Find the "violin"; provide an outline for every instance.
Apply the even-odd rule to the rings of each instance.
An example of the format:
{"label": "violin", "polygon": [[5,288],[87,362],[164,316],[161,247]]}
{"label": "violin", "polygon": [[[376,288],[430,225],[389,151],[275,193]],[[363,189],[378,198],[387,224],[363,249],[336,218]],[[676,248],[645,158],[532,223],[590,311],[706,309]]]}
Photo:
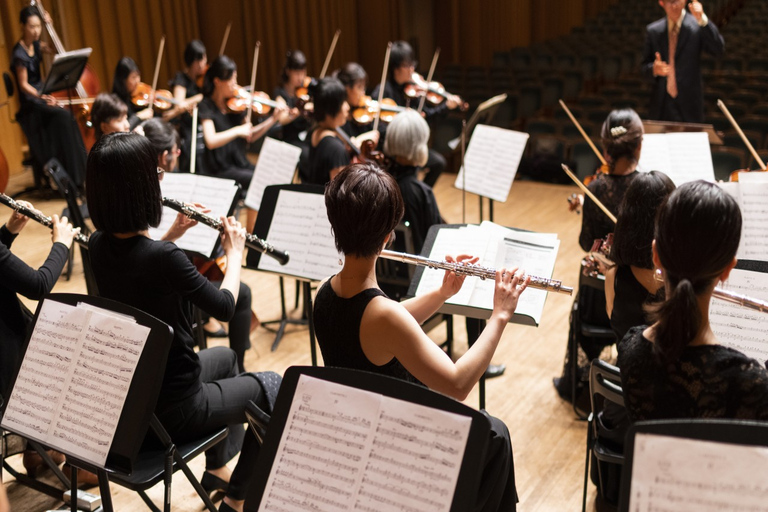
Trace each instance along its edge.
{"label": "violin", "polygon": [[583,180],[584,185],[588,186],[588,185],[602,174],[610,174],[610,167],[606,164],[601,164],[601,166],[595,170],[595,173],[591,175],[585,177]]}
{"label": "violin", "polygon": [[454,99],[459,105],[460,111],[466,111],[469,107],[468,103],[462,100],[459,96],[449,93],[441,83],[435,81],[427,82],[419,73],[413,73],[410,83],[406,85],[404,91],[406,96],[412,99],[421,97],[426,94],[426,99],[430,104],[437,105],[448,99]]}
{"label": "violin", "polygon": [[612,246],[614,237],[613,233],[609,233],[605,239],[595,239],[589,253],[581,262],[582,274],[586,277],[598,278],[602,273],[599,268],[599,263],[607,268],[611,268],[616,265],[608,259]]}
{"label": "violin", "polygon": [[227,100],[227,107],[232,112],[243,112],[247,111],[249,99],[252,101],[252,111],[260,115],[266,115],[274,108],[278,106],[278,102],[271,100],[267,93],[260,91],[254,92],[252,96],[244,87],[236,86],[235,95]]}
{"label": "violin", "polygon": [[394,100],[390,98],[384,98],[379,106],[377,101],[368,96],[363,96],[358,106],[353,108],[351,115],[352,119],[357,123],[361,125],[366,125],[372,122],[375,116],[377,111],[381,110],[380,118],[381,122],[388,123],[392,121],[397,113],[404,111],[405,107],[398,106]]}
{"label": "violin", "polygon": [[168,110],[174,106],[178,106],[179,102],[175,100],[171,92],[167,90],[161,89],[153,91],[151,85],[140,82],[134,91],[131,99],[133,104],[140,108],[146,108],[150,106],[150,97],[154,96],[153,108],[157,110],[164,111]]}

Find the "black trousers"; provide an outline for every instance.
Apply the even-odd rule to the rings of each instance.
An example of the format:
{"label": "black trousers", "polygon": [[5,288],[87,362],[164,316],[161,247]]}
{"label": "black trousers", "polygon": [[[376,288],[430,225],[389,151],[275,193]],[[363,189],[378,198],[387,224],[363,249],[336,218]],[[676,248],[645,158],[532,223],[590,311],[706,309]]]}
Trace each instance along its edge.
{"label": "black trousers", "polygon": [[430,148],[427,162],[425,165],[428,171],[424,178],[423,182],[433,188],[440,175],[447,166],[447,162],[444,156],[435,150]]}
{"label": "black trousers", "polygon": [[216,469],[222,467],[240,451],[240,456],[231,477],[227,497],[238,500],[244,499],[248,487],[256,469],[256,460],[261,446],[250,430],[245,431],[243,425],[247,421],[244,413],[246,404],[250,399],[271,416],[274,397],[282,379],[274,372],[238,374],[236,354],[224,346],[199,351],[202,387],[197,393],[170,409],[159,414],[159,418],[175,442],[188,442],[224,426],[229,426],[230,430],[228,437],[206,452],[206,469]]}
{"label": "black trousers", "polygon": [[[245,373],[244,362],[245,352],[251,347],[250,338],[250,334],[252,299],[250,287],[241,281],[239,288],[238,298],[235,305],[235,312],[229,323],[229,343],[230,347],[236,354],[239,373]],[[222,282],[212,282],[219,289]]]}
{"label": "black trousers", "polygon": [[518,500],[515,482],[513,455],[509,431],[503,421],[490,415],[485,411],[480,411],[489,419],[491,430],[488,446],[481,470],[482,476],[476,504],[472,511],[477,512],[504,512],[515,511]]}

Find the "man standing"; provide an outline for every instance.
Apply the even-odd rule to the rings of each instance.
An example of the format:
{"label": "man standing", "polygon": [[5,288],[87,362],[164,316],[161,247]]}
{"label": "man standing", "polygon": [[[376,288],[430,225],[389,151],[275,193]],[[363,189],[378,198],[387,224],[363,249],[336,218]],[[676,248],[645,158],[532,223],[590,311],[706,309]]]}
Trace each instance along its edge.
{"label": "man standing", "polygon": [[704,13],[702,4],[698,0],[693,0],[688,6],[688,14],[684,9],[685,0],[657,0],[667,16],[647,26],[644,53],[642,64],[643,72],[653,83],[649,115],[650,119],[666,121],[702,123],[704,119],[702,79],[700,65],[700,58],[702,50],[717,57],[724,52],[724,40],[714,23],[710,21]]}

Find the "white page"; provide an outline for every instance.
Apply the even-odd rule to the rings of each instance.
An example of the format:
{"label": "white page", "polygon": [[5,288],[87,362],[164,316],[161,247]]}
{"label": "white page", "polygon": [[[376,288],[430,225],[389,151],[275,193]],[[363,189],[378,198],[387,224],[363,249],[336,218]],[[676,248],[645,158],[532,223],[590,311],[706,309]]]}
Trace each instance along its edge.
{"label": "white page", "polygon": [[713,164],[708,136],[705,132],[692,132],[686,133],[644,134],[643,145],[638,166],[641,171],[650,171],[655,170],[663,172],[668,175],[677,186],[689,181],[700,180],[715,181]]}
{"label": "white page", "polygon": [[255,210],[259,210],[265,188],[272,185],[291,184],[301,153],[301,148],[272,138],[268,136],[264,142],[256,165],[254,175],[252,179],[244,201],[246,206]]}
{"label": "white page", "polygon": [[743,225],[741,241],[737,258],[764,261],[768,261],[768,182],[755,182],[748,185],[739,185],[739,204],[741,208]]}
{"label": "white page", "polygon": [[[721,344],[738,350],[750,357],[756,359],[762,366],[768,359],[768,315],[737,304],[730,303],[713,297],[710,306],[710,324],[717,339]],[[751,297],[759,300],[768,301],[768,273],[758,272],[739,269],[733,269],[727,282],[720,284],[723,289]]]}
{"label": "white page", "polygon": [[259,511],[308,511],[321,509],[327,511],[349,510],[354,503],[355,510],[369,511],[398,510],[417,512],[450,510],[471,424],[471,418],[446,412],[307,376],[301,376],[260,506]]}
{"label": "white page", "polygon": [[742,172],[744,171],[738,173],[738,183],[763,183],[768,181],[768,172]]}
{"label": "white page", "polygon": [[466,191],[501,202],[506,201],[521,160],[528,139],[530,134],[479,124],[474,130],[466,151],[464,165],[457,177],[454,186],[459,189],[464,189],[464,172],[466,172]]}
{"label": "white page", "polygon": [[768,448],[646,434],[638,434],[635,439],[629,509],[633,512],[725,512],[748,511],[753,512],[768,511],[768,485],[764,477],[768,472]]}
{"label": "white page", "polygon": [[280,265],[275,259],[262,256],[259,261],[258,269],[280,273],[318,281],[337,273],[341,268],[338,261],[343,260],[343,255],[336,250],[323,195],[286,190],[280,190],[273,217],[266,240],[275,246],[289,253],[290,259],[286,265]]}
{"label": "white page", "polygon": [[[162,196],[186,203],[199,203],[212,211],[206,214],[216,219],[228,214],[238,190],[236,181],[232,180],[186,173],[165,173],[160,183]],[[220,235],[220,232],[201,223],[186,232],[182,237],[175,241],[176,246],[184,250],[198,253],[210,258]],[[157,228],[150,228],[149,233],[152,239],[159,240],[168,231],[179,213],[168,207],[164,207],[161,222]]]}
{"label": "white page", "polygon": [[717,185],[732,197],[738,202],[740,201],[740,191],[739,193],[740,186],[739,182],[719,182]]}

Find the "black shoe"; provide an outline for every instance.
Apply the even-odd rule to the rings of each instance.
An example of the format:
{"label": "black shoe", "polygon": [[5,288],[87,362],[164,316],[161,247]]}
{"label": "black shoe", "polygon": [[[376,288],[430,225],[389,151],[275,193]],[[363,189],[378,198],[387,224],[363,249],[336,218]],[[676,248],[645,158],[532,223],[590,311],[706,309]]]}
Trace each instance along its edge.
{"label": "black shoe", "polygon": [[210,494],[216,491],[221,491],[226,493],[228,489],[228,482],[218,477],[207,471],[205,471],[201,479],[200,483],[204,490],[209,494]]}
{"label": "black shoe", "polygon": [[218,511],[221,512],[236,512],[235,509],[230,506],[224,502],[222,501],[218,507]]}
{"label": "black shoe", "polygon": [[503,375],[506,369],[506,365],[502,364],[498,365],[493,364],[489,364],[485,371],[484,376],[487,380],[493,378]]}
{"label": "black shoe", "polygon": [[206,337],[213,338],[227,338],[228,336],[227,332],[225,331],[223,327],[220,327],[217,331],[213,332],[208,331],[204,329],[204,334],[205,332]]}

